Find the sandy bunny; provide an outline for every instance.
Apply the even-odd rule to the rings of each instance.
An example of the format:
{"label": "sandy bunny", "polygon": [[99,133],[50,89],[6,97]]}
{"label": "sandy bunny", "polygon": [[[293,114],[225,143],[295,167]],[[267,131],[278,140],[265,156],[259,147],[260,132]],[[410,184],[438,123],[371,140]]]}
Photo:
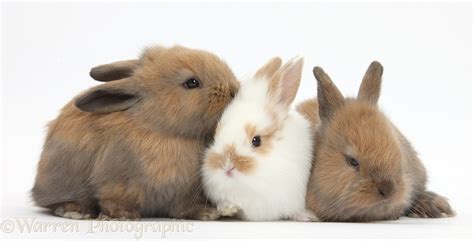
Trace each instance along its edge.
{"label": "sandy bunny", "polygon": [[236,216],[242,220],[259,221],[290,219],[300,221],[308,221],[317,219],[313,213],[305,208],[306,189],[312,162],[312,139],[310,122],[290,107],[296,95],[300,82],[303,63],[302,58],[292,60],[281,67],[281,58],[273,58],[256,73],[254,77],[245,81],[234,99],[224,112],[218,126],[214,142],[206,152],[202,168],[204,189],[210,200],[216,204],[220,215],[225,216]]}
{"label": "sandy bunny", "polygon": [[51,209],[59,216],[78,219],[94,217],[118,219],[135,219],[152,216],[197,219],[217,219],[217,209],[209,207],[200,190],[200,161],[204,150],[211,140],[219,117],[238,89],[239,84],[228,66],[213,54],[203,51],[176,46],[171,48],[155,47],[146,49],[138,60],[122,61],[94,68],[90,73],[94,78],[109,82],[94,87],[77,96],[62,109],[59,116],[49,124],[48,132],[39,163],[37,176],[32,192],[33,201],[39,206]]}
{"label": "sandy bunny", "polygon": [[[319,67],[315,67],[313,72],[317,80],[318,88],[318,99],[305,102],[298,107],[299,111],[303,113],[312,120],[315,125],[320,124],[316,132],[315,151],[315,159],[308,188],[307,204],[322,221],[368,221],[397,219],[403,215],[425,218],[435,218],[455,215],[445,198],[435,193],[426,190],[426,171],[410,143],[379,109],[377,105],[380,93],[383,68],[378,62],[373,62],[369,67],[362,81],[357,98],[344,98],[327,74]],[[311,113],[310,108],[319,109],[319,114]]]}

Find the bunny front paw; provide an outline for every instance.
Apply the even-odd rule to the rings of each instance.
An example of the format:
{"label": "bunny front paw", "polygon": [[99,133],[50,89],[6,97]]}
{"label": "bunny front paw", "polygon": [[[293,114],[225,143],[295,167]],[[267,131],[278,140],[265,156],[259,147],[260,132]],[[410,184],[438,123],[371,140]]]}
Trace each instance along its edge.
{"label": "bunny front paw", "polygon": [[319,221],[319,220],[315,214],[311,211],[306,209],[302,211],[295,214],[290,217],[291,220],[301,222],[312,222]]}
{"label": "bunny front paw", "polygon": [[239,208],[235,205],[229,202],[225,202],[217,205],[217,207],[218,213],[222,216],[226,216],[231,217],[237,214],[239,210]]}
{"label": "bunny front paw", "polygon": [[419,193],[417,197],[409,209],[407,215],[408,217],[417,218],[437,218],[450,217],[455,216],[455,213],[450,206],[446,198],[433,192],[425,191],[420,193]]}

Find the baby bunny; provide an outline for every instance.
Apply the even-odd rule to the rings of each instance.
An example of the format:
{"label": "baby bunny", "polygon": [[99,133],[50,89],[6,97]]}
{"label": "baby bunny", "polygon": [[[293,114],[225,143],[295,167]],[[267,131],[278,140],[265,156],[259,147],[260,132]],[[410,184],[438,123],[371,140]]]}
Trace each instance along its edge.
{"label": "baby bunny", "polygon": [[232,216],[236,215],[241,219],[252,221],[260,221],[284,219],[290,219],[300,221],[308,221],[316,219],[313,213],[305,208],[305,201],[306,189],[311,167],[312,157],[312,139],[310,122],[290,108],[299,86],[303,64],[303,58],[290,61],[281,67],[281,58],[273,58],[256,73],[254,77],[246,81],[242,86],[234,99],[224,112],[219,122],[213,144],[206,152],[202,168],[204,190],[208,196],[217,206],[219,214],[223,216]]}
{"label": "baby bunny", "polygon": [[161,217],[203,219],[214,219],[218,217],[216,208],[210,208],[200,188],[200,164],[202,155],[212,139],[218,121],[225,107],[233,97],[238,88],[239,84],[228,66],[212,53],[177,46],[172,48],[156,47],[147,49],[138,60],[123,61],[94,68],[90,75],[105,76],[102,81],[110,81],[87,90],[65,106],[58,117],[49,124],[49,129],[39,163],[37,176],[32,192],[34,202],[39,206],[51,209],[59,216],[78,219],[100,216],[105,219],[137,219],[141,217]]}
{"label": "baby bunny", "polygon": [[314,74],[317,80],[318,90],[319,113],[321,120],[321,124],[317,132],[315,150],[315,159],[308,188],[307,205],[322,221],[344,221],[357,222],[398,219],[402,215],[426,218],[436,218],[455,215],[445,198],[437,194],[426,190],[426,171],[410,143],[376,106],[380,93],[383,68],[378,62],[373,62],[369,67],[362,81],[357,98],[344,98],[327,74],[319,67],[314,67]]}

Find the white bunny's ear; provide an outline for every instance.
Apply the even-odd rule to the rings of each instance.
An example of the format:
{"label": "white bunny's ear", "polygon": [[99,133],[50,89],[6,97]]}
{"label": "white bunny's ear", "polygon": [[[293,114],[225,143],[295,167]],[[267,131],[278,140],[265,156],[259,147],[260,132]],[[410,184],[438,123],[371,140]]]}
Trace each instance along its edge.
{"label": "white bunny's ear", "polygon": [[300,83],[302,74],[303,64],[303,57],[295,57],[289,61],[278,70],[272,78],[270,84],[269,88],[269,92],[275,99],[276,97],[277,104],[281,104],[285,107],[289,107],[293,101],[296,96]]}
{"label": "white bunny's ear", "polygon": [[273,57],[275,58],[270,59],[267,63],[258,70],[255,75],[256,78],[270,78],[278,71],[281,66],[282,62],[281,58],[277,57]]}

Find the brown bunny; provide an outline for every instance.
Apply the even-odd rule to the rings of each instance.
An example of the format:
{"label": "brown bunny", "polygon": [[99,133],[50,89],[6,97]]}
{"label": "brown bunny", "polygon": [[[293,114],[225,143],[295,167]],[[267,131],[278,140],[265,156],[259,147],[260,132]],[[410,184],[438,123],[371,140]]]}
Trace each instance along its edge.
{"label": "brown bunny", "polygon": [[[344,98],[327,74],[319,67],[314,67],[314,72],[318,85],[318,101],[308,101],[300,106],[300,111],[308,113],[307,109],[312,106],[319,109],[321,124],[316,133],[315,154],[315,160],[308,188],[307,201],[307,206],[315,212],[318,218],[324,221],[353,221],[357,222],[396,219],[403,215],[407,215],[412,217],[435,218],[455,215],[445,198],[437,194],[426,190],[426,171],[410,143],[376,106],[380,93],[383,68],[378,62],[373,62],[369,67],[362,81],[357,98]],[[318,123],[317,116],[313,115],[314,123]]]}
{"label": "brown bunny", "polygon": [[94,217],[100,213],[102,218],[124,219],[137,219],[141,217],[163,217],[201,219],[214,219],[218,217],[215,208],[210,207],[203,196],[200,184],[200,160],[204,150],[212,138],[218,120],[225,107],[233,97],[239,85],[230,68],[221,60],[211,53],[178,46],[170,48],[156,47],[147,49],[138,60],[122,61],[94,68],[91,74],[105,81],[115,80],[92,88],[77,97],[63,108],[59,116],[49,124],[49,129],[39,163],[36,181],[31,193],[36,205],[54,210],[57,215],[76,219]]}

